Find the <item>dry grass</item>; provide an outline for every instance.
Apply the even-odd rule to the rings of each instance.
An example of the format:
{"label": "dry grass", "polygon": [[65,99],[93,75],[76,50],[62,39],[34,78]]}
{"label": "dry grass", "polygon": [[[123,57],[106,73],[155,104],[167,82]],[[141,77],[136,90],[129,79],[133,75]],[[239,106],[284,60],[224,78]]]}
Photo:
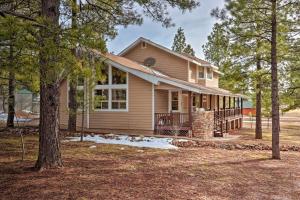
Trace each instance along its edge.
{"label": "dry grass", "polygon": [[296,152],[283,152],[281,161],[270,160],[270,151],[257,151],[227,150],[206,148],[180,149],[176,151],[145,149],[116,145],[96,144],[96,148],[89,148],[93,144],[88,142],[78,143],[72,142],[62,143],[62,153],[65,167],[61,169],[54,169],[41,172],[34,172],[30,170],[36,158],[37,136],[25,136],[26,150],[26,160],[20,163],[20,141],[18,137],[8,136],[2,136],[0,140],[0,199],[223,199],[300,199],[300,155]]}
{"label": "dry grass", "polygon": [[[300,145],[300,128],[299,124],[297,125],[284,125],[281,127],[280,138],[280,143],[283,144],[288,145],[286,144],[293,145]],[[239,142],[256,142],[271,144],[272,138],[272,136],[271,129],[263,129],[263,139],[261,140],[254,140],[255,136],[255,129],[246,128],[239,131],[239,133],[237,134],[241,135]]]}

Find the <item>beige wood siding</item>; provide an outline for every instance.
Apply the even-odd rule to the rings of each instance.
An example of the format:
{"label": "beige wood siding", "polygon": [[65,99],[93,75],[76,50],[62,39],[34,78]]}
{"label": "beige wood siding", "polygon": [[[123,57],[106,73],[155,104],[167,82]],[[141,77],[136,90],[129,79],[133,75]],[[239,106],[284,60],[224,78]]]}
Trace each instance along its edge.
{"label": "beige wood siding", "polygon": [[133,75],[129,74],[128,97],[128,112],[118,111],[93,111],[91,108],[89,121],[90,123],[90,128],[115,129],[124,129],[147,130],[152,130],[152,84]]}
{"label": "beige wood siding", "polygon": [[168,90],[155,90],[155,113],[168,113]]}
{"label": "beige wood siding", "polygon": [[218,87],[219,74],[218,74],[214,72],[213,75],[213,79],[211,80],[206,80],[206,86],[213,87]]}
{"label": "beige wood siding", "polygon": [[204,79],[198,79],[198,84],[204,86],[206,85],[206,80]]}
{"label": "beige wood siding", "polygon": [[197,74],[196,70],[197,72],[196,67],[197,67],[196,64],[192,63],[190,63],[190,69],[189,74],[190,78],[190,82],[197,83],[196,72]]}
{"label": "beige wood siding", "polygon": [[138,44],[133,48],[125,54],[122,56],[140,63],[143,63],[146,58],[151,57],[155,58],[156,59],[156,63],[154,68],[175,78],[181,79],[187,81],[188,81],[188,68],[187,61],[183,59],[164,51],[160,49],[149,44],[147,44],[146,48],[142,48],[140,44]]}

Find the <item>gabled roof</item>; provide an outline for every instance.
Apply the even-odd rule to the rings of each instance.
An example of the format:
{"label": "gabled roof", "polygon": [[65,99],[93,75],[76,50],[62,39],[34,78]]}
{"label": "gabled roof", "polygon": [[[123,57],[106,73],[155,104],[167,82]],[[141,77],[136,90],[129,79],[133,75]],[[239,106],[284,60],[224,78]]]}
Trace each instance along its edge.
{"label": "gabled roof", "polygon": [[171,77],[158,71],[140,64],[124,57],[114,55],[109,53],[103,54],[95,50],[91,50],[96,54],[103,58],[106,63],[113,65],[113,66],[130,73],[152,83],[158,86],[160,82],[168,84],[179,88],[197,93],[212,94],[217,95],[228,96],[243,97],[245,96],[234,94],[229,91],[217,88],[208,87],[202,86],[198,84],[185,81]]}
{"label": "gabled roof", "polygon": [[141,42],[145,42],[160,49],[169,53],[176,56],[189,61],[200,66],[208,67],[212,67],[213,68],[215,72],[222,74],[219,70],[218,72],[218,67],[217,67],[206,61],[197,57],[190,55],[186,53],[179,53],[165,47],[150,40],[142,37],[140,37],[134,42],[123,50],[117,55],[122,56]]}

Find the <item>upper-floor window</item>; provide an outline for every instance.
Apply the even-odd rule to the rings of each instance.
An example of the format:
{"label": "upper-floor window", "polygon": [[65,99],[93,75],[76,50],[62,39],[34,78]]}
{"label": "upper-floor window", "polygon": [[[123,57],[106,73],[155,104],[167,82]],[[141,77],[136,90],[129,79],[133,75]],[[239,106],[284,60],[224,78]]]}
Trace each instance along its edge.
{"label": "upper-floor window", "polygon": [[212,79],[213,77],[213,72],[211,68],[207,68],[207,79]]}
{"label": "upper-floor window", "polygon": [[198,78],[202,79],[205,78],[204,67],[200,66],[199,69],[198,74]]}
{"label": "upper-floor window", "polygon": [[123,111],[127,111],[128,103],[128,76],[127,72],[125,72],[119,69],[109,65],[102,68],[101,73],[100,80],[96,80],[96,85],[94,91],[93,105],[95,110],[105,110],[109,111],[112,110]]}

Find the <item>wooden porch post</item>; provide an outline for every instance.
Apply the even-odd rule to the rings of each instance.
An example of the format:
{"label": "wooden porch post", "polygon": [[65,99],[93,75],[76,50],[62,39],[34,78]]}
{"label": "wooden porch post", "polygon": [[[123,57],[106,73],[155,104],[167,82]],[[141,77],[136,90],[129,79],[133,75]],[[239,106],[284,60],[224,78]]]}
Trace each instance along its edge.
{"label": "wooden porch post", "polygon": [[226,111],[225,113],[226,107],[226,96],[223,96],[223,104],[224,116],[224,120],[226,116]]}
{"label": "wooden porch post", "polygon": [[243,99],[241,97],[241,113],[242,115],[243,105]]}
{"label": "wooden porch post", "polygon": [[236,108],[236,97],[233,98],[234,102],[234,108]]}
{"label": "wooden porch post", "polygon": [[200,97],[200,108],[203,108],[203,94],[201,92]]}
{"label": "wooden porch post", "polygon": [[234,117],[237,113],[236,112],[236,97],[233,97],[233,103],[234,113]]}
{"label": "wooden porch post", "polygon": [[209,101],[210,103],[209,102],[210,106],[210,112],[212,109],[212,94],[210,94],[210,98]]}
{"label": "wooden porch post", "polygon": [[229,109],[231,109],[231,97],[229,95]]}
{"label": "wooden porch post", "polygon": [[241,98],[241,113],[242,119],[241,117],[240,121],[241,119],[240,124],[241,129],[243,126],[243,118],[242,120],[243,116],[243,98]]}
{"label": "wooden porch post", "polygon": [[217,97],[217,109],[219,115],[220,103],[220,99],[218,94]]}
{"label": "wooden porch post", "polygon": [[[192,93],[190,90],[188,93],[188,108],[189,120],[189,124],[192,131],[192,128],[193,118],[192,113],[192,107],[193,103],[192,100],[193,102]],[[191,134],[190,137],[192,136]]]}

